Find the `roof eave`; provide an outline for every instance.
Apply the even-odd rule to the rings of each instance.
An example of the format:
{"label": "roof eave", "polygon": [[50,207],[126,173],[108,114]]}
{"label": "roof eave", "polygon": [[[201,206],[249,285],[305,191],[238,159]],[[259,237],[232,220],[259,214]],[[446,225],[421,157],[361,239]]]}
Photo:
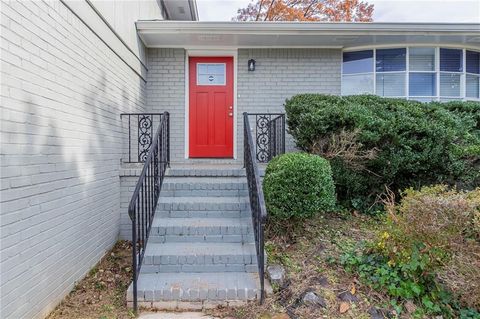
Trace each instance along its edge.
{"label": "roof eave", "polygon": [[470,23],[367,23],[321,22],[213,22],[141,20],[137,22],[138,32],[173,33],[199,33],[266,34],[295,34],[299,33],[306,34],[316,34],[320,35],[329,34],[367,34],[374,33],[378,34],[395,33],[410,34],[427,33],[450,34],[460,34],[465,35],[476,34],[480,34],[480,24]]}

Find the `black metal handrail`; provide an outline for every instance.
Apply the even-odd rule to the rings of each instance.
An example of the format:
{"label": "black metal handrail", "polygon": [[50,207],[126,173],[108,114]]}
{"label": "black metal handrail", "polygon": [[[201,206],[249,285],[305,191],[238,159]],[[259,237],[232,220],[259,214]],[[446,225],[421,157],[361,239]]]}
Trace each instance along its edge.
{"label": "black metal handrail", "polygon": [[252,214],[255,239],[258,266],[261,290],[260,303],[263,303],[265,298],[264,279],[264,257],[264,229],[267,217],[267,213],[265,203],[264,196],[257,164],[255,150],[249,122],[248,113],[243,113],[244,121],[244,164],[246,171],[247,180],[251,210]]}
{"label": "black metal handrail", "polygon": [[134,311],[137,312],[137,282],[139,273],[141,268],[150,230],[152,224],[166,169],[170,163],[169,130],[169,112],[164,112],[161,116],[159,126],[154,136],[141,173],[132,196],[128,209],[128,213],[132,222],[132,243],[133,248],[132,253],[133,275],[133,303]]}
{"label": "black metal handrail", "polygon": [[249,118],[253,118],[255,125],[253,132],[255,139],[255,152],[256,160],[261,163],[267,163],[275,156],[285,153],[285,113],[248,113]]}
{"label": "black metal handrail", "polygon": [[125,163],[143,163],[146,159],[151,146],[153,142],[153,136],[156,131],[164,113],[122,113],[120,115],[122,119],[126,118],[128,127],[128,157],[126,156],[121,160]]}

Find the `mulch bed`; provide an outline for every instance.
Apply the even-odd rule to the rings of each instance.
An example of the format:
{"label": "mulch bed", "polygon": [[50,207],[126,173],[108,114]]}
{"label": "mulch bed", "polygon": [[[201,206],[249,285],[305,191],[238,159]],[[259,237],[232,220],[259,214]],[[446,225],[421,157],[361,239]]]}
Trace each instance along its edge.
{"label": "mulch bed", "polygon": [[114,246],[88,274],[85,278],[78,282],[70,293],[56,308],[46,319],[74,318],[85,319],[107,319],[114,318],[118,319],[135,318],[134,314],[126,305],[126,292],[131,281],[132,276],[131,261],[131,243],[127,241],[118,241]]}

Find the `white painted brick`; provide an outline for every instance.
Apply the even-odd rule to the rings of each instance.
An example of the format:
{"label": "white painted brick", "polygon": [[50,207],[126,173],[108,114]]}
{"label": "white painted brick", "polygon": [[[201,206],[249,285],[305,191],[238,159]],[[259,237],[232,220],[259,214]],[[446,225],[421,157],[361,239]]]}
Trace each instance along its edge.
{"label": "white painted brick", "polygon": [[0,170],[1,179],[0,208],[1,241],[0,262],[1,318],[43,318],[70,290],[76,282],[92,267],[117,239],[120,229],[120,161],[125,134],[120,119],[120,112],[145,112],[146,84],[59,1],[4,1],[1,12],[1,67]]}

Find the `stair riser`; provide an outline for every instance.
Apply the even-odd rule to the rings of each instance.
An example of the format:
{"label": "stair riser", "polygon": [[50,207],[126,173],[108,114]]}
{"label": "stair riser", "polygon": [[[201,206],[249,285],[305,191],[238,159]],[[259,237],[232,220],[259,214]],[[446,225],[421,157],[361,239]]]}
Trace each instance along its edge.
{"label": "stair riser", "polygon": [[186,264],[182,265],[142,265],[141,273],[182,273],[201,273],[224,272],[241,272],[254,273],[258,271],[258,268],[256,264],[250,264],[246,265],[240,264],[217,264],[203,265],[195,264],[193,265]]}
{"label": "stair riser", "polygon": [[[170,301],[216,301],[239,300],[254,300],[259,298],[259,289],[216,289],[212,288],[210,289],[187,290],[177,289],[149,290],[143,291],[138,291],[138,300],[141,302]],[[128,300],[133,300],[133,296],[127,296]]]}
{"label": "stair riser", "polygon": [[181,227],[181,226],[152,227],[151,231],[150,236],[161,235],[184,235],[182,236],[197,235],[201,236],[210,235],[244,235],[253,233],[252,226],[246,225],[241,225],[235,226],[190,226],[189,227],[185,226]]}
{"label": "stair riser", "polygon": [[242,211],[238,210],[236,211],[233,210],[229,211],[157,211],[155,216],[163,217],[180,218],[240,218],[251,217],[251,212],[248,210]]}
{"label": "stair riser", "polygon": [[202,202],[200,203],[163,203],[159,202],[157,208],[158,210],[163,211],[249,211],[250,209],[249,204],[245,203],[227,203],[229,202],[221,203]]}
{"label": "stair riser", "polygon": [[227,169],[223,170],[213,169],[170,169],[167,173],[167,177],[242,177],[246,176],[244,170],[240,169]]}
{"label": "stair riser", "polygon": [[197,243],[195,242],[206,243],[208,242],[213,243],[249,243],[254,242],[253,234],[249,235],[191,235],[187,236],[173,235],[151,235],[149,238],[149,243],[181,242],[188,242]]}
{"label": "stair riser", "polygon": [[219,182],[217,178],[211,178],[211,182],[192,181],[188,182],[182,182],[182,178],[169,178],[162,183],[162,189],[169,190],[244,190],[248,189],[246,181],[232,182]]}
{"label": "stair riser", "polygon": [[248,190],[242,189],[244,190],[232,190],[210,189],[194,189],[186,190],[182,189],[178,190],[170,190],[162,188],[162,193],[161,191],[160,197],[204,197],[202,196],[209,197],[231,197],[248,196]]}
{"label": "stair riser", "polygon": [[209,255],[202,255],[146,255],[144,258],[144,265],[203,265],[214,265],[216,264],[231,265],[235,264],[240,265],[245,265],[252,264],[256,262],[256,256],[252,254],[243,254],[229,255],[225,254]]}

